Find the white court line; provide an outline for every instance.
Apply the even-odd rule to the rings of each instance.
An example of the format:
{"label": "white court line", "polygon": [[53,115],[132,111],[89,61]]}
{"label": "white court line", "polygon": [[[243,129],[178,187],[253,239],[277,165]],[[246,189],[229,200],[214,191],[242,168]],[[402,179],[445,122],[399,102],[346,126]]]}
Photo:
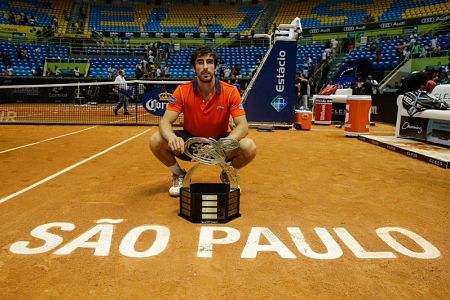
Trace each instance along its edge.
{"label": "white court line", "polygon": [[39,144],[44,142],[53,140],[67,136],[75,134],[88,130],[89,130],[94,128],[98,126],[93,126],[77,131],[62,135],[50,138],[40,141],[24,145],[13,148],[8,149],[1,151],[0,150],[0,154],[23,148]]}
{"label": "white court line", "polygon": [[1,199],[0,200],[0,204],[12,199],[17,196],[26,192],[32,189],[65,173],[85,163],[106,153],[132,140],[146,133],[153,129],[150,128],[121,142],[110,147],[92,156],[85,159],[66,168],[43,179],[15,193],[9,195]]}

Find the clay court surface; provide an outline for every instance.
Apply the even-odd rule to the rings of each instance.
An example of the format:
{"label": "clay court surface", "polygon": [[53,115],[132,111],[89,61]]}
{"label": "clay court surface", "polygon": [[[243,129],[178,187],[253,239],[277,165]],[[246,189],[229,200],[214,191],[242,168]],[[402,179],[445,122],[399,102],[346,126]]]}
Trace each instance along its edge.
{"label": "clay court surface", "polygon": [[[0,284],[0,299],[282,299],[305,298],[365,298],[450,299],[450,171],[344,136],[343,130],[330,126],[313,126],[311,131],[280,130],[273,132],[250,131],[250,137],[256,141],[258,152],[255,161],[241,171],[241,217],[226,224],[193,224],[178,216],[179,200],[168,196],[169,172],[148,151],[148,138],[158,127],[112,126],[25,126],[5,125],[0,127]],[[127,257],[120,249],[124,238],[132,229],[146,225],[158,225],[171,231],[167,246],[156,255],[144,257]],[[427,259],[404,254],[391,247],[375,231],[387,227],[401,228],[420,236],[440,254]],[[28,240],[27,249],[43,247],[44,239],[31,236],[31,231],[42,225],[51,223],[73,224],[69,231],[54,226],[47,231],[61,238],[59,243],[37,254],[12,253],[12,245]],[[288,228],[299,230],[314,252],[319,254],[328,252],[317,232],[327,232],[343,252],[334,258],[320,259],[305,255],[298,249]],[[107,253],[96,255],[96,246],[109,244],[95,235],[67,255],[56,252],[101,223],[113,229]],[[213,257],[198,257],[206,252],[199,245],[200,236],[215,228],[214,239],[222,240],[232,231],[241,235],[227,244],[214,244],[210,253]],[[367,252],[392,253],[392,258],[359,258],[339,235],[346,232]],[[135,253],[143,253],[153,245],[156,238],[155,230],[147,230],[132,245]],[[406,248],[419,255],[428,251],[399,231],[390,235]],[[202,167],[195,181],[218,181],[219,169]],[[378,124],[371,128],[371,134],[393,135],[394,126]],[[256,243],[251,239],[261,227],[264,233]],[[256,248],[255,258],[244,257]],[[142,135],[118,145],[137,134]]]}

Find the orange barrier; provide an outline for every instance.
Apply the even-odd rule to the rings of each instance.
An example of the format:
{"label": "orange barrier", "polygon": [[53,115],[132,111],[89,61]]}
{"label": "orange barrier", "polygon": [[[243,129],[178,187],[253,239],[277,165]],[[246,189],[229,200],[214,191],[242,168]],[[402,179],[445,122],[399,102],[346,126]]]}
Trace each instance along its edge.
{"label": "orange barrier", "polygon": [[347,101],[346,107],[345,124],[345,136],[357,136],[361,134],[366,134],[369,132],[370,124],[371,102],[371,96],[361,95],[357,95],[353,96],[348,96]]}
{"label": "orange barrier", "polygon": [[294,128],[298,130],[310,130],[312,126],[312,112],[310,111],[296,110],[295,113]]}
{"label": "orange barrier", "polygon": [[330,96],[323,96],[319,95],[315,98],[314,111],[314,123],[317,124],[326,125],[330,125],[332,120],[332,97]]}

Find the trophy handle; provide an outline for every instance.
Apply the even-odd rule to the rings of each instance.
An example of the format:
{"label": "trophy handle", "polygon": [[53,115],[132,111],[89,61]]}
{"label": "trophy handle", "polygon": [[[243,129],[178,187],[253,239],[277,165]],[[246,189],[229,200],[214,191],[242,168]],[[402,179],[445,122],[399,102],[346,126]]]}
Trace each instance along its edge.
{"label": "trophy handle", "polygon": [[191,179],[193,172],[197,169],[200,164],[199,162],[196,162],[195,165],[190,168],[185,175],[183,182],[183,187],[188,187],[190,185]]}
{"label": "trophy handle", "polygon": [[220,164],[219,164],[223,171],[227,174],[229,181],[230,185],[230,189],[237,189],[239,188],[239,184],[240,176],[237,169],[226,163],[222,163]]}
{"label": "trophy handle", "polygon": [[192,173],[197,169],[200,164],[209,165],[218,165],[226,174],[228,178],[230,186],[230,189],[239,189],[239,175],[237,170],[233,167],[225,162],[226,155],[226,151],[239,147],[239,143],[237,140],[229,138],[223,138],[218,141],[211,138],[193,137],[185,141],[185,154],[191,158],[196,164],[188,170],[183,181],[183,187],[190,186]]}

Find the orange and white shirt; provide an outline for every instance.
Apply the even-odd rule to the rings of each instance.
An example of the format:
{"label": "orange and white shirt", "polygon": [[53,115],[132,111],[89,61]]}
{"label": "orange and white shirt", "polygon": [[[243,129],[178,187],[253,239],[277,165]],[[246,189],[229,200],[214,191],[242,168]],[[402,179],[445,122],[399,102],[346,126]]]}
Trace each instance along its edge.
{"label": "orange and white shirt", "polygon": [[215,87],[208,99],[205,99],[198,90],[198,85],[195,79],[187,83],[182,84],[177,87],[169,101],[167,108],[169,110],[184,114],[184,129],[193,136],[202,137],[210,137],[216,139],[222,137],[232,129],[229,126],[229,120],[230,116],[235,117],[245,115],[241,97],[239,92],[235,86],[216,80]]}

